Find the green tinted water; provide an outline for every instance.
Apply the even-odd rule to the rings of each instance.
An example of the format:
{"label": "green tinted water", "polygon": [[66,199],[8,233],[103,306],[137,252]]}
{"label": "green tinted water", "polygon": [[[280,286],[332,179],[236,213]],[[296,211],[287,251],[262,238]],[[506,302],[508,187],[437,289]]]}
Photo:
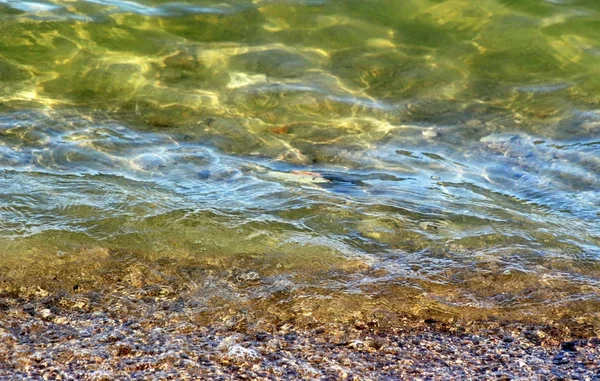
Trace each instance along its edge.
{"label": "green tinted water", "polygon": [[598,319],[600,287],[600,3],[582,0],[390,1],[264,1],[194,2],[92,0],[72,2],[0,2],[0,264],[4,291],[33,288],[93,290],[103,284],[186,292],[207,309],[248,302],[267,309],[293,303],[303,315],[329,299],[333,309],[381,308],[427,316],[500,316],[546,320],[568,315],[592,323]]}

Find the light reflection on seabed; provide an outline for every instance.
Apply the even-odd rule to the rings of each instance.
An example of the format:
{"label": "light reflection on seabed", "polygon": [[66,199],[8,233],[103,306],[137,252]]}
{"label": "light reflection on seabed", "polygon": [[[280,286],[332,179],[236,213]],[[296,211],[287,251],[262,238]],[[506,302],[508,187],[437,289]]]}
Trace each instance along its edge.
{"label": "light reflection on seabed", "polygon": [[421,316],[521,318],[542,321],[571,317],[597,324],[600,270],[600,106],[597,57],[600,51],[599,4],[581,1],[576,5],[534,1],[488,1],[484,5],[466,1],[235,1],[224,4],[87,0],[76,2],[0,2],[0,242],[4,292],[30,288],[69,289],[76,282],[84,291],[109,287],[118,277],[121,289],[134,293],[157,288],[188,296],[208,310],[228,303],[262,309],[280,308],[293,315],[352,315],[356,310],[379,308]]}

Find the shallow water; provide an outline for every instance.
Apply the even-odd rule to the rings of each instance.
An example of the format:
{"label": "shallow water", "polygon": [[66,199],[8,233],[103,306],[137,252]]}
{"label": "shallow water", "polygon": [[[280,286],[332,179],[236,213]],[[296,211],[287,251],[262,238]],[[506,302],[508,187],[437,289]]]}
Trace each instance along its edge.
{"label": "shallow water", "polygon": [[0,260],[5,291],[29,284],[46,289],[92,289],[117,280],[139,288],[193,284],[197,289],[190,297],[208,309],[250,301],[265,309],[300,300],[311,308],[325,299],[349,313],[359,304],[428,316],[438,314],[457,317],[500,316],[545,321],[567,316],[598,324],[600,297],[600,4],[595,1],[490,0],[482,2],[417,0],[168,2],[170,1],[0,1]]}

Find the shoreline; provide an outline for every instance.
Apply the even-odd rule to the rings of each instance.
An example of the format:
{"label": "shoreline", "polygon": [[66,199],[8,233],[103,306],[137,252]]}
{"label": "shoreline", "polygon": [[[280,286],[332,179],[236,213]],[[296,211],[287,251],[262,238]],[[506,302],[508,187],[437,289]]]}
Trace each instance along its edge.
{"label": "shoreline", "polygon": [[81,379],[88,380],[137,379],[265,379],[428,379],[565,379],[600,380],[600,340],[594,327],[491,321],[467,321],[445,322],[399,315],[366,320],[338,321],[334,318],[305,324],[292,318],[274,319],[240,314],[232,311],[231,315],[190,312],[181,299],[157,299],[153,301],[118,298],[112,303],[100,302],[100,296],[93,293],[65,298],[46,297],[25,299],[5,294],[0,297],[0,380],[21,379]]}
{"label": "shoreline", "polygon": [[225,267],[203,263],[151,260],[96,248],[67,262],[39,260],[26,266],[11,266],[0,282],[0,381],[18,379],[107,380],[253,379],[258,380],[300,379],[347,380],[526,379],[565,379],[600,380],[600,325],[594,303],[572,303],[552,312],[552,306],[538,306],[534,315],[531,310],[470,309],[444,306],[420,299],[409,289],[393,286],[359,295],[308,287],[296,289],[291,282],[280,284],[277,277],[247,270],[261,267],[251,263]]}

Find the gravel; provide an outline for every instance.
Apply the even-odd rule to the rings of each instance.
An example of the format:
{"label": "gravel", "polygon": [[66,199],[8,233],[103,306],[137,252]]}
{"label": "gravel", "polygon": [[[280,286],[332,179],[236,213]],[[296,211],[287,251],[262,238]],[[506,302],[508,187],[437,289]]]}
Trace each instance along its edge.
{"label": "gravel", "polygon": [[157,302],[121,301],[95,303],[83,297],[22,299],[6,295],[0,298],[0,380],[115,380],[253,379],[258,380],[301,379],[339,380],[394,380],[398,379],[427,380],[464,379],[489,380],[600,380],[600,341],[592,330],[580,330],[558,325],[533,325],[524,323],[484,321],[452,323],[398,316],[383,323],[376,319],[337,322],[333,319],[306,325],[289,320],[224,318],[221,314],[213,319],[199,318],[197,311],[188,310],[176,299]]}

